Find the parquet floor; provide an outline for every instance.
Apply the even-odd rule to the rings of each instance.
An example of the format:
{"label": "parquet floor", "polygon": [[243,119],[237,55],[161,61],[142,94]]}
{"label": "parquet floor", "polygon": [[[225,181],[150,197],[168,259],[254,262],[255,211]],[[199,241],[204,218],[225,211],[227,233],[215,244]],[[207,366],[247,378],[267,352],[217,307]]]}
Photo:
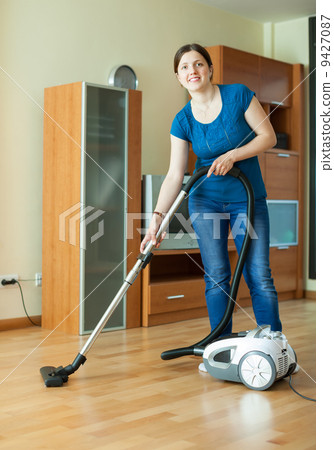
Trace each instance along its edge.
{"label": "parquet floor", "polygon": [[[66,365],[71,363],[87,338],[67,335],[56,331],[49,336],[49,331],[36,328],[0,332],[0,449],[7,449],[159,449],[223,449],[272,450],[280,448],[298,450],[315,448],[315,424],[316,404],[298,397],[290,388],[286,379],[276,383],[269,390],[261,392],[250,390],[241,384],[220,381],[198,371],[199,357],[186,357],[169,361],[161,361],[160,354],[163,350],[193,344],[208,334],[208,319],[198,319],[167,325],[104,333],[98,339],[87,356],[87,361],[61,388],[45,388],[38,369],[45,365]],[[301,393],[310,397],[316,397],[315,375],[315,302],[310,299],[280,302],[281,316],[285,333],[297,354],[301,370],[293,376],[293,385]],[[235,330],[254,328],[253,322],[239,309],[234,318]],[[251,308],[246,311],[252,315]]]}

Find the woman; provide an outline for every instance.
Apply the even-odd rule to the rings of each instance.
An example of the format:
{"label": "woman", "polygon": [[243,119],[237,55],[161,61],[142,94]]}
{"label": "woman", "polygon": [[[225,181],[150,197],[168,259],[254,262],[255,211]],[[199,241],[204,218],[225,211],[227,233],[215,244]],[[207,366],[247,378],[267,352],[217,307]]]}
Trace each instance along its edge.
{"label": "woman", "polygon": [[[273,129],[254,93],[242,84],[226,85],[215,85],[211,83],[213,68],[210,56],[204,48],[197,44],[190,44],[179,48],[174,59],[174,70],[178,80],[189,92],[191,99],[187,104],[175,117],[171,129],[171,156],[169,169],[161,189],[154,214],[141,246],[141,252],[149,240],[153,240],[157,247],[156,234],[164,216],[179,193],[187,166],[189,146],[190,141],[197,157],[196,168],[211,165],[206,178],[199,180],[190,192],[189,203],[190,216],[196,217],[192,224],[197,236],[205,272],[204,276],[206,285],[205,293],[210,323],[212,330],[220,323],[227,305],[231,272],[227,246],[230,223],[237,251],[240,251],[244,236],[240,231],[246,218],[247,200],[244,188],[238,179],[230,176],[225,176],[234,165],[240,168],[252,183],[255,195],[254,230],[249,252],[246,259],[243,274],[250,291],[255,317],[258,325],[271,325],[272,331],[281,331],[282,327],[279,316],[277,295],[273,282],[269,265],[269,223],[265,189],[257,156],[262,152],[273,147],[276,143],[276,137]],[[232,330],[232,319],[223,333],[230,334]]]}

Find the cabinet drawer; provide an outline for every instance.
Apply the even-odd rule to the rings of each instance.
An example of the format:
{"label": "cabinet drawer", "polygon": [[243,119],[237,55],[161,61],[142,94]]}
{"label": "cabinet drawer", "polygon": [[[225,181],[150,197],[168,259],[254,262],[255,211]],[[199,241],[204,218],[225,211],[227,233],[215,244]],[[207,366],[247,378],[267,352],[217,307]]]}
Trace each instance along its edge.
{"label": "cabinet drawer", "polygon": [[268,199],[285,199],[287,200],[298,199],[298,156],[282,152],[283,153],[278,152],[276,153],[265,153],[265,182]]}
{"label": "cabinet drawer", "polygon": [[282,292],[293,291],[297,289],[297,246],[293,246],[285,248],[284,247],[280,248],[279,247],[270,249],[270,260],[273,278],[276,289],[278,292]]}
{"label": "cabinet drawer", "polygon": [[148,314],[155,314],[176,311],[184,310],[206,306],[205,297],[205,284],[203,279],[194,279],[196,280],[180,281],[175,281],[167,283],[163,283],[153,284],[149,286],[149,297]]}

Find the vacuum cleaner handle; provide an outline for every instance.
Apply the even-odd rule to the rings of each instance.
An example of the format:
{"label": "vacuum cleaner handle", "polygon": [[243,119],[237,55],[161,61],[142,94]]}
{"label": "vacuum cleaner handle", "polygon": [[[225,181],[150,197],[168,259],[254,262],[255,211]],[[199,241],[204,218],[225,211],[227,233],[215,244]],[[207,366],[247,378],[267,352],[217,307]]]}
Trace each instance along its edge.
{"label": "vacuum cleaner handle", "polygon": [[[189,193],[189,192],[192,187],[202,176],[206,175],[209,170],[211,166],[206,166],[197,170],[191,177],[185,185],[182,190],[187,193]],[[235,167],[233,167],[228,173],[228,175],[230,175],[236,178],[238,178],[240,173],[241,172],[239,168]]]}
{"label": "vacuum cleaner handle", "polygon": [[[239,168],[233,167],[228,173],[228,175],[238,178],[245,188],[247,196],[247,216],[246,231],[242,247],[238,259],[232,281],[231,286],[230,293],[226,309],[223,317],[218,325],[210,334],[200,341],[188,347],[170,350],[166,351],[161,354],[161,358],[164,360],[172,359],[187,355],[191,355],[202,356],[204,352],[204,348],[220,336],[230,321],[232,317],[238,289],[244,265],[251,240],[250,231],[254,221],[254,205],[255,201],[254,196],[254,192],[251,184],[248,179]],[[191,184],[190,189],[197,180],[209,170],[209,167],[204,167],[198,170],[189,181]],[[198,176],[193,179],[196,175]]]}

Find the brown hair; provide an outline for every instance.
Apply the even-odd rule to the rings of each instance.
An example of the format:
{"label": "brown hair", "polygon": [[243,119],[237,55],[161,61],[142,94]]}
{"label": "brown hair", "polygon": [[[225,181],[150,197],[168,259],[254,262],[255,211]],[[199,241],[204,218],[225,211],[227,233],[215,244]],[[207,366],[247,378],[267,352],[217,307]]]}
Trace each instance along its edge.
{"label": "brown hair", "polygon": [[184,54],[189,52],[191,51],[195,51],[199,53],[203,56],[207,63],[209,67],[209,69],[212,65],[212,61],[210,56],[207,50],[199,44],[194,43],[192,44],[187,44],[181,47],[176,53],[174,57],[174,72],[177,73],[179,64],[181,59]]}

